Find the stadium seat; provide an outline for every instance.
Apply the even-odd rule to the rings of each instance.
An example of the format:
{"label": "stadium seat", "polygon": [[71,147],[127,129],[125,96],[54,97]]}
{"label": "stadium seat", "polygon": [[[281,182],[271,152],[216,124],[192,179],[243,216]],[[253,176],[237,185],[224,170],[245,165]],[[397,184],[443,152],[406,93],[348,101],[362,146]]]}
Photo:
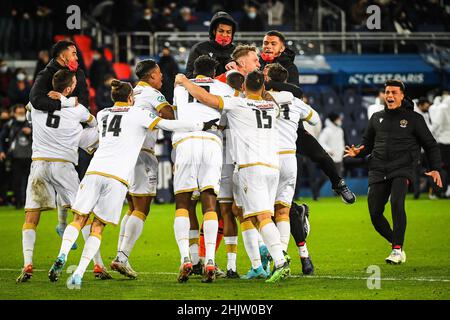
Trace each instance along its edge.
{"label": "stadium seat", "polygon": [[131,70],[130,66],[126,63],[119,63],[115,62],[117,63],[113,63],[113,68],[116,75],[119,80],[129,80],[131,77]]}
{"label": "stadium seat", "polygon": [[319,113],[322,111],[322,106],[320,93],[312,91],[308,91],[310,92],[304,92],[304,94],[308,99],[308,104]]}
{"label": "stadium seat", "polygon": [[106,47],[103,49],[103,53],[107,61],[108,60],[110,62],[114,61],[113,60],[113,53],[111,49]]}
{"label": "stadium seat", "polygon": [[335,91],[331,88],[327,88],[322,91],[323,110],[327,116],[330,112],[334,112],[338,113],[342,112],[342,106],[339,97]]}
{"label": "stadium seat", "polygon": [[91,37],[90,37],[86,35],[74,35],[73,38],[75,43],[80,50],[81,51],[87,51],[91,50],[92,41]]}
{"label": "stadium seat", "polygon": [[354,123],[352,122],[347,122],[345,129],[344,129],[347,141],[345,142],[349,145],[357,145],[360,143],[361,139],[361,135],[360,131],[356,128]]}
{"label": "stadium seat", "polygon": [[358,109],[361,108],[362,104],[362,96],[352,89],[349,89],[344,92],[342,99],[343,101],[344,112],[347,118],[347,119],[351,118],[355,121],[355,113],[356,115]]}

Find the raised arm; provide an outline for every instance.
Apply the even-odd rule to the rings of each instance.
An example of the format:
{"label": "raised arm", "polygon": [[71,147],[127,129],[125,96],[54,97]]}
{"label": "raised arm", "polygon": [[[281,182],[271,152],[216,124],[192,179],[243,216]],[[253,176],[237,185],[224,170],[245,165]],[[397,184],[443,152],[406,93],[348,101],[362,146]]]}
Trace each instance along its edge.
{"label": "raised arm", "polygon": [[175,79],[175,85],[181,85],[186,88],[189,93],[200,102],[212,108],[220,110],[223,108],[223,101],[220,96],[218,96],[211,94],[201,87],[191,82],[186,76],[182,74],[178,74]]}

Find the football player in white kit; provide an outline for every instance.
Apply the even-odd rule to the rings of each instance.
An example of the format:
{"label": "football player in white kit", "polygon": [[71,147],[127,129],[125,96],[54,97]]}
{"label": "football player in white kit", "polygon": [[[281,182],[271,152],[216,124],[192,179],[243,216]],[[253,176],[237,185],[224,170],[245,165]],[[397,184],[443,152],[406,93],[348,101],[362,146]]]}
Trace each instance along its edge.
{"label": "football player in white kit", "polygon": [[262,267],[258,244],[258,235],[254,225],[257,225],[274,261],[275,267],[274,271],[267,282],[276,282],[290,275],[289,263],[284,258],[279,232],[272,220],[275,199],[279,176],[279,168],[277,132],[275,125],[278,108],[274,102],[263,100],[261,96],[264,91],[264,75],[257,70],[247,75],[244,86],[247,98],[233,97],[222,97],[211,94],[188,80],[185,76],[180,74],[176,76],[175,82],[184,86],[192,96],[196,98],[204,104],[223,111],[227,114],[232,140],[232,153],[239,170],[239,192],[242,198],[243,212],[243,220],[241,224],[245,247],[252,263],[252,268],[245,278],[269,277]]}
{"label": "football player in white kit", "polygon": [[112,98],[115,103],[113,107],[100,111],[97,116],[100,135],[99,146],[78,189],[75,201],[72,207],[74,214],[74,221],[66,228],[58,257],[49,272],[50,281],[57,281],[61,273],[72,245],[76,240],[80,230],[85,224],[91,212],[95,217],[91,227],[91,234],[85,244],[79,264],[77,268],[67,281],[68,289],[80,289],[82,279],[88,265],[100,246],[102,233],[106,224],[118,225],[123,205],[130,179],[147,131],[159,128],[166,130],[195,131],[211,128],[218,119],[204,123],[170,120],[165,120],[150,112],[142,109],[132,107],[134,103],[133,90],[130,83],[112,80]]}
{"label": "football player in white kit", "polygon": [[[289,214],[291,205],[294,195],[297,177],[297,167],[296,148],[297,132],[299,121],[306,121],[312,125],[317,124],[320,120],[318,113],[301,100],[293,96],[292,92],[283,91],[279,92],[270,90],[270,94],[278,105],[280,109],[280,116],[277,122],[278,134],[279,140],[278,144],[280,161],[280,174],[275,203],[275,220],[280,233],[283,249],[286,255],[291,232]],[[265,71],[267,70],[266,81],[270,80],[270,75],[277,72],[287,74],[287,70],[278,63],[266,64]]]}
{"label": "football player in white kit", "polygon": [[[157,130],[147,131],[146,137],[143,144],[132,176],[130,180],[130,186],[128,191],[129,209],[121,221],[118,244],[117,254],[115,259],[111,262],[111,268],[132,279],[136,278],[137,274],[132,268],[128,260],[131,252],[144,227],[144,223],[149,213],[152,200],[156,195],[157,180],[158,172],[158,162],[154,150],[157,138]],[[138,107],[151,112],[159,116],[164,119],[174,119],[172,107],[166,100],[164,96],[159,90],[162,85],[162,73],[157,63],[153,60],[150,59],[141,61],[137,64],[135,72],[139,79],[139,81],[134,89],[134,107]]]}
{"label": "football player in white kit", "polygon": [[[204,219],[203,226],[205,241],[205,262],[203,282],[212,282],[215,278],[215,258],[216,240],[218,229],[218,218],[216,210],[216,198],[219,192],[222,164],[222,136],[219,130],[208,132],[177,132],[173,134],[172,140],[175,151],[174,172],[174,186],[176,209],[174,225],[175,235],[180,252],[181,263],[178,281],[183,282],[187,281],[193,266],[189,251],[189,240],[190,226],[189,211],[193,191],[199,190]],[[174,105],[177,119],[193,121],[204,120],[214,118],[220,118],[220,112],[204,105],[191,96],[183,86],[177,86],[174,91]],[[207,55],[202,55],[194,63],[194,74],[196,78],[190,80],[213,94],[234,94],[235,90],[214,78],[217,61]]]}
{"label": "football player in white kit", "polygon": [[78,146],[83,129],[80,123],[86,123],[92,127],[96,125],[95,119],[83,105],[74,106],[77,104],[75,97],[65,98],[72,93],[76,85],[76,75],[68,70],[62,69],[54,74],[52,81],[53,89],[60,94],[62,109],[57,111],[47,112],[34,109],[30,103],[28,105],[33,123],[32,135],[33,139],[32,150],[32,163],[27,188],[25,210],[26,215],[22,233],[22,240],[24,260],[24,268],[16,282],[25,282],[31,278],[33,271],[32,259],[36,238],[36,228],[39,222],[41,212],[56,208],[56,193],[62,206],[71,207],[74,202],[79,183],[79,179],[75,167],[78,161]]}

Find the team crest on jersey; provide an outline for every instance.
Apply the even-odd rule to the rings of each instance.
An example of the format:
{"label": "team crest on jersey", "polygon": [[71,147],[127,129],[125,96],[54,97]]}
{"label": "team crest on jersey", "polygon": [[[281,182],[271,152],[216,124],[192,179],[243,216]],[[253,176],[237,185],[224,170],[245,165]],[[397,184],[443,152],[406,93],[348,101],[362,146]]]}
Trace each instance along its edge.
{"label": "team crest on jersey", "polygon": [[158,96],[157,99],[158,102],[165,102],[166,101],[165,97],[161,95],[162,96]]}
{"label": "team crest on jersey", "polygon": [[408,123],[408,121],[404,119],[403,118],[400,122],[400,127],[405,128],[406,128],[406,127]]}
{"label": "team crest on jersey", "polygon": [[150,112],[149,114],[150,118],[155,119],[156,117],[156,115],[154,113]]}

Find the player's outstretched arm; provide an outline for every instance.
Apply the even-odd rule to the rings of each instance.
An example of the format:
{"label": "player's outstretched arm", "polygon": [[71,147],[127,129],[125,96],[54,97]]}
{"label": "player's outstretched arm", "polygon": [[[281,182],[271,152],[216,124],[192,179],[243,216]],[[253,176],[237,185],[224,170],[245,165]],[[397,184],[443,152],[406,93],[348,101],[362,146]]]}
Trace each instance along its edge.
{"label": "player's outstretched arm", "polygon": [[314,126],[318,123],[320,122],[320,117],[318,113],[312,108],[310,108],[310,114],[304,119],[302,120],[307,122],[311,125]]}
{"label": "player's outstretched arm", "polygon": [[198,131],[204,131],[213,129],[217,130],[219,118],[205,122],[195,122],[197,123],[187,121],[179,120],[167,120],[161,119],[156,125],[157,128],[162,129],[168,131],[179,131],[183,132]]}
{"label": "player's outstretched arm", "polygon": [[211,94],[199,86],[191,82],[185,75],[181,74],[177,74],[175,81],[175,85],[181,85],[186,88],[189,93],[200,102],[206,105],[215,109],[221,109],[221,104],[222,106],[221,100],[218,96]]}

